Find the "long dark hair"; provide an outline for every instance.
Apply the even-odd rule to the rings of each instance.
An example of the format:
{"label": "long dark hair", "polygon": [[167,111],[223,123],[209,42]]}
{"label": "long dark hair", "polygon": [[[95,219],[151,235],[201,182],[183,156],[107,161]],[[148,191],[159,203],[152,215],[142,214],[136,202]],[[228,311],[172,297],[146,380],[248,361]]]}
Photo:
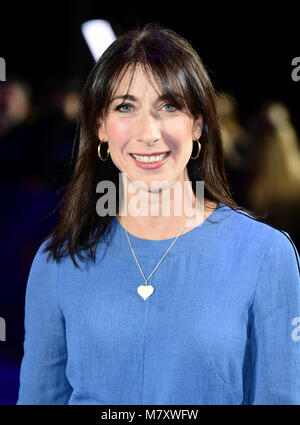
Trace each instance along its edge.
{"label": "long dark hair", "polygon": [[[82,260],[84,251],[95,262],[95,252],[98,241],[109,233],[112,216],[108,215],[104,217],[97,214],[96,207],[97,200],[96,187],[100,181],[108,180],[114,183],[117,193],[119,193],[119,171],[110,158],[105,162],[100,161],[97,152],[99,142],[98,129],[102,118],[106,117],[111,100],[129,66],[133,70],[132,78],[137,64],[141,65],[147,75],[152,75],[161,91],[166,95],[171,104],[187,107],[195,119],[200,112],[203,116],[204,123],[201,139],[201,153],[197,160],[190,160],[187,165],[188,175],[195,194],[196,181],[204,181],[204,198],[211,201],[220,202],[234,209],[240,209],[256,218],[254,213],[239,205],[233,200],[224,167],[224,159],[220,128],[215,102],[216,94],[209,77],[200,58],[189,42],[174,32],[156,23],[145,24],[144,28],[131,30],[115,40],[107,49],[92,69],[83,88],[79,111],[78,125],[80,129],[80,140],[73,175],[59,204],[61,208],[59,221],[54,230],[46,237],[49,241],[43,252],[49,251],[48,259],[52,256],[57,262],[64,256],[69,254],[76,267],[80,268],[75,259],[75,254]],[[116,208],[119,213],[119,200],[117,199]]]}

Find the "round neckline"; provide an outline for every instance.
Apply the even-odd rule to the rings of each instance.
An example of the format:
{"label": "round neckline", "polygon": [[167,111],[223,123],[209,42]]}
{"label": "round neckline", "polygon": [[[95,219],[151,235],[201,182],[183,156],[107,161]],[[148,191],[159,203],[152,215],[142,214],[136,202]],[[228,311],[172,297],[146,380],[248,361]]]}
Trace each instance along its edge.
{"label": "round neckline", "polygon": [[[201,223],[197,226],[194,227],[190,230],[180,235],[178,239],[184,239],[190,234],[191,234],[201,228],[206,227],[209,222],[210,219],[216,216],[219,211],[225,206],[222,202],[218,202],[217,206],[216,207],[210,215]],[[138,237],[127,231],[129,237],[131,241],[135,241],[135,243],[154,244],[159,244],[169,243],[173,241],[176,237],[176,236],[172,237],[172,238],[156,240],[150,239],[146,239]],[[126,236],[126,231],[124,227],[121,225],[116,216],[114,216],[114,220],[116,223],[118,228],[123,231]]]}

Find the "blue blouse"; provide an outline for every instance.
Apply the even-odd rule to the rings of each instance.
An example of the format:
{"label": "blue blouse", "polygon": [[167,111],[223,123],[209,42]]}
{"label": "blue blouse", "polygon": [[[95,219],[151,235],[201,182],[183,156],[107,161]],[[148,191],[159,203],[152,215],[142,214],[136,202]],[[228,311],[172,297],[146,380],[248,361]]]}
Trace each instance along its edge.
{"label": "blue blouse", "polygon": [[[91,260],[78,262],[82,270],[76,269],[69,255],[59,263],[46,261],[47,254],[41,252],[46,243],[42,243],[33,260],[26,288],[24,354],[21,366],[19,394],[17,404],[136,404],[217,404],[228,405],[251,404],[300,404],[300,281],[296,257],[292,244],[284,234],[268,225],[257,221],[220,203],[218,208],[201,224],[179,237],[148,282],[154,287],[154,293],[145,300],[138,295],[137,287],[145,283],[130,249],[125,230],[114,216],[111,239],[98,245],[95,265]],[[141,239],[129,233],[131,243],[144,274],[148,277],[174,239],[156,240]]]}

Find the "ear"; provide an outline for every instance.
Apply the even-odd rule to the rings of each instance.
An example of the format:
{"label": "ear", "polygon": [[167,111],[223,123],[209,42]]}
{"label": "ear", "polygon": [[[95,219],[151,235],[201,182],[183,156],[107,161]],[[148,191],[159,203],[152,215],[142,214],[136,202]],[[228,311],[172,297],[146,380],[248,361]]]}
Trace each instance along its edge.
{"label": "ear", "polygon": [[101,118],[99,117],[97,121],[98,130],[97,131],[99,140],[103,141],[107,141],[107,135],[105,129],[105,124]]}
{"label": "ear", "polygon": [[202,133],[203,125],[204,124],[203,115],[201,114],[199,114],[197,118],[194,120],[193,129],[193,140],[197,140],[201,137]]}

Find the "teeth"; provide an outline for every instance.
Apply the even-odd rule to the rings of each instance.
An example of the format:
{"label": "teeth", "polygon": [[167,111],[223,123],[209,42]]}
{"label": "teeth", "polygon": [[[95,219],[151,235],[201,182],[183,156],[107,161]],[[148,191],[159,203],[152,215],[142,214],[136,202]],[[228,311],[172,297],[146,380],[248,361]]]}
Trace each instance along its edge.
{"label": "teeth", "polygon": [[164,154],[153,156],[145,156],[133,155],[136,160],[143,162],[149,162],[151,163],[159,161],[165,158],[168,154],[166,153]]}

